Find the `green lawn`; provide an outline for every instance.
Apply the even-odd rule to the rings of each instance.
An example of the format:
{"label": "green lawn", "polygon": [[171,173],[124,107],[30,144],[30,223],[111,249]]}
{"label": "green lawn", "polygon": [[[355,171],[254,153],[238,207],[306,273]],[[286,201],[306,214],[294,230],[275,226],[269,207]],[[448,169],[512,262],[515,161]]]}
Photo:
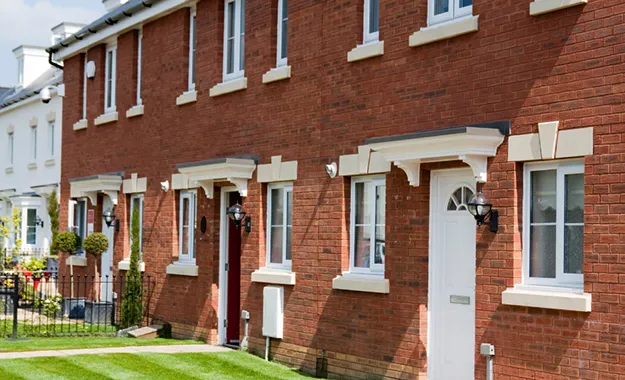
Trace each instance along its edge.
{"label": "green lawn", "polygon": [[201,342],[190,340],[158,339],[142,339],[126,338],[104,337],[75,337],[57,338],[51,337],[49,338],[32,338],[14,341],[6,340],[0,340],[0,352],[16,352],[29,351],[92,348],[120,347],[129,346],[164,345],[189,344],[204,344]]}
{"label": "green lawn", "polygon": [[288,380],[309,379],[309,377],[274,363],[268,363],[257,357],[237,351],[221,353],[147,354],[134,354],[79,355],[75,356],[4,360],[0,360],[0,379],[101,379],[191,379],[240,380],[248,379],[258,380],[269,379]]}
{"label": "green lawn", "polygon": [[[29,321],[18,323],[18,338],[30,336],[40,336],[44,337],[51,336],[76,335],[104,335],[115,336],[117,329],[115,326],[107,325],[93,325],[75,321],[70,322],[41,324]],[[0,337],[5,338],[11,337],[13,330],[12,321],[2,321],[0,324]]]}

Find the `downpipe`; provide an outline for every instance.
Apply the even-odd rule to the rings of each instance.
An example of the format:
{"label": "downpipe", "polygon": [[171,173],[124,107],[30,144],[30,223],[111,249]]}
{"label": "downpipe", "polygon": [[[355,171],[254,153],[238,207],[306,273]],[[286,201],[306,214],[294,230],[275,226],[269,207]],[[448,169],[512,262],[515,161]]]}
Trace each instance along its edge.
{"label": "downpipe", "polygon": [[495,346],[487,343],[483,343],[480,347],[480,354],[486,358],[486,380],[494,380],[494,375],[493,362],[495,354]]}

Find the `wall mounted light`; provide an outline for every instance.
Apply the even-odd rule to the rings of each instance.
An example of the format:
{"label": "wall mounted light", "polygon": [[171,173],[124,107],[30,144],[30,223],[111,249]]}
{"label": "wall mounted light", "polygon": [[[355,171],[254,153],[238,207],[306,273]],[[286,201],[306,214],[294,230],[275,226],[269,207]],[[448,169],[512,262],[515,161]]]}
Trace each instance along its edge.
{"label": "wall mounted light", "polygon": [[170,186],[169,181],[170,180],[167,180],[160,183],[161,187],[161,188],[164,192],[168,192]]}
{"label": "wall mounted light", "polygon": [[242,222],[245,217],[246,213],[242,206],[238,203],[228,208],[227,213],[231,220],[233,220],[237,228],[240,228]]}
{"label": "wall mounted light", "polygon": [[335,178],[338,172],[336,162],[333,162],[330,164],[325,165],[325,169],[330,178]]}
{"label": "wall mounted light", "polygon": [[477,222],[477,226],[481,226],[483,224],[489,224],[489,230],[494,233],[498,233],[498,211],[492,208],[492,204],[484,194],[480,191],[477,191],[467,203],[467,209],[474,217]]}
{"label": "wall mounted light", "polygon": [[42,219],[37,215],[35,219],[35,226],[40,226],[42,228],[44,227],[44,223]]}
{"label": "wall mounted light", "polygon": [[114,213],[110,208],[103,212],[103,217],[104,221],[109,228],[111,227],[116,218]]}
{"label": "wall mounted light", "polygon": [[94,61],[89,61],[86,65],[86,74],[88,79],[92,80],[95,78],[96,70],[96,66]]}
{"label": "wall mounted light", "polygon": [[252,223],[250,215],[245,217],[244,227],[244,231],[248,233],[251,232],[252,228]]}

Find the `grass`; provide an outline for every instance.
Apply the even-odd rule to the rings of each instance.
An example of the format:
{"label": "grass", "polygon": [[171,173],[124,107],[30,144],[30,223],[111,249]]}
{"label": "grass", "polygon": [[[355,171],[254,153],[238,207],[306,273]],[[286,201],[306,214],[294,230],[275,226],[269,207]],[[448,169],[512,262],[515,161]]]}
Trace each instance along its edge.
{"label": "grass", "polygon": [[201,344],[201,342],[190,340],[158,339],[140,339],[126,338],[104,337],[70,337],[56,338],[52,337],[50,338],[36,338],[12,341],[8,340],[0,340],[0,352],[20,352],[29,351],[52,350],[91,348],[123,347],[130,346],[171,345],[186,344]]}
{"label": "grass", "polygon": [[[18,322],[18,337],[35,336],[50,336],[61,335],[86,334],[115,335],[117,331],[116,326],[106,325],[93,325],[82,322],[75,321],[71,321],[60,323],[42,323],[26,321],[24,322]],[[12,320],[0,321],[0,337],[10,338],[13,330]]]}
{"label": "grass", "polygon": [[234,351],[221,353],[153,354],[155,353],[127,354],[86,355],[8,360],[0,360],[0,379],[82,379],[174,379],[245,380],[262,380],[266,379],[289,380],[309,379],[309,377],[281,365],[266,362],[259,358],[242,352]]}

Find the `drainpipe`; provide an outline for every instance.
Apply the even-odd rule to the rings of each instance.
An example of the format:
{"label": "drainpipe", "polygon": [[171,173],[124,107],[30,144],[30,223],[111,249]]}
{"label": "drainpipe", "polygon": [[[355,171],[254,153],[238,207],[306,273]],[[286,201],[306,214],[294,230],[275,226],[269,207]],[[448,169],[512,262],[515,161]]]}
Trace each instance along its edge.
{"label": "drainpipe", "polygon": [[493,360],[495,355],[495,346],[487,343],[483,343],[480,347],[480,354],[486,358],[486,380],[494,380],[493,364]]}
{"label": "drainpipe", "polygon": [[64,70],[64,67],[60,65],[53,61],[52,57],[54,52],[55,52],[54,50],[50,50],[48,53],[49,55],[48,60],[49,64],[61,70]]}
{"label": "drainpipe", "polygon": [[270,342],[270,337],[267,336],[266,339],[265,356],[265,361],[269,361]]}
{"label": "drainpipe", "polygon": [[247,351],[249,338],[249,323],[250,315],[249,311],[245,310],[242,310],[242,318],[244,322],[244,334],[243,339],[240,345],[240,350],[243,351]]}

